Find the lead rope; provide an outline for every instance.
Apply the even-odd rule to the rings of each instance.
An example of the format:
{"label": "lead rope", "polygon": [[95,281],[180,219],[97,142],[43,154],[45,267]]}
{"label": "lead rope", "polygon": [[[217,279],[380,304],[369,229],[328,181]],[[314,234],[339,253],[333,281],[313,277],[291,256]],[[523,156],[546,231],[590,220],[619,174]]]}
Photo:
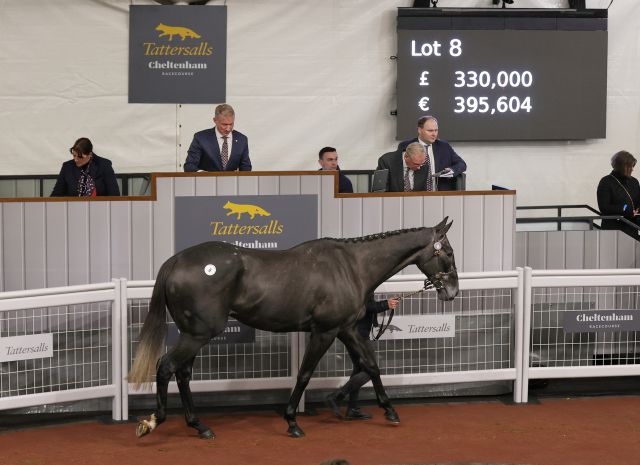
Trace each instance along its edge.
{"label": "lead rope", "polygon": [[[385,317],[383,316],[382,322],[379,327],[377,334],[373,338],[374,341],[377,341],[384,333],[388,328],[392,320],[394,315],[395,309],[391,309],[388,318],[386,325],[385,324]],[[423,288],[413,292],[406,294],[401,297],[396,297],[401,301],[407,298],[431,289],[435,288],[435,286],[428,278],[424,280]],[[373,333],[373,326],[372,331]]]}

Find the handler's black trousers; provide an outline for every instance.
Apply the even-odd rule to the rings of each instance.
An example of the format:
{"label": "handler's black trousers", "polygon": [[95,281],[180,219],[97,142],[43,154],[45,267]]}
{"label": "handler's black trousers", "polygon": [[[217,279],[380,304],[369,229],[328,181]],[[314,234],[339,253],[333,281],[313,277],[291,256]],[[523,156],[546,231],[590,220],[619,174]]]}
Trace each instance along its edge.
{"label": "handler's black trousers", "polygon": [[[359,363],[354,363],[353,371],[347,383],[337,390],[336,394],[341,399],[349,397],[348,408],[356,408],[357,406],[358,397],[360,388],[370,380],[370,376],[362,369]],[[375,354],[375,344],[368,338],[366,338],[366,344],[371,353]]]}

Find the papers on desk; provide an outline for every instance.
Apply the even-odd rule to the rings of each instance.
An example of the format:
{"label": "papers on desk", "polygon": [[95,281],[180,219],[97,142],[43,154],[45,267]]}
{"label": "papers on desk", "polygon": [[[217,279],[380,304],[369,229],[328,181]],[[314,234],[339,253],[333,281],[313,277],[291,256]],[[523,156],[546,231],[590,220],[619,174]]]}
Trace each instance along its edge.
{"label": "papers on desk", "polygon": [[454,177],[454,173],[452,169],[451,168],[447,168],[437,173],[437,175],[438,177],[443,178],[452,178]]}

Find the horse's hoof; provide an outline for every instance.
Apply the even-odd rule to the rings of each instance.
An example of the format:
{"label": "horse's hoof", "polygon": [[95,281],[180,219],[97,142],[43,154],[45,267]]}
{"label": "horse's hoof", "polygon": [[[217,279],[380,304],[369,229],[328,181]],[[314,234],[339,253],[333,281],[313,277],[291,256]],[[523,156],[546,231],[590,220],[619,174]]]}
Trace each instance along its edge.
{"label": "horse's hoof", "polygon": [[215,439],[215,435],[214,434],[211,430],[207,429],[207,430],[200,432],[199,433],[199,438],[202,439]]}
{"label": "horse's hoof", "polygon": [[288,429],[288,435],[293,438],[298,438],[306,436],[302,429],[297,426],[290,426]]}
{"label": "horse's hoof", "polygon": [[150,433],[151,429],[146,420],[144,420],[139,422],[136,428],[136,435],[139,439],[140,438]]}
{"label": "horse's hoof", "polygon": [[393,424],[396,425],[400,424],[400,420],[398,415],[396,411],[392,409],[387,409],[389,410],[386,410],[384,415],[387,420]]}

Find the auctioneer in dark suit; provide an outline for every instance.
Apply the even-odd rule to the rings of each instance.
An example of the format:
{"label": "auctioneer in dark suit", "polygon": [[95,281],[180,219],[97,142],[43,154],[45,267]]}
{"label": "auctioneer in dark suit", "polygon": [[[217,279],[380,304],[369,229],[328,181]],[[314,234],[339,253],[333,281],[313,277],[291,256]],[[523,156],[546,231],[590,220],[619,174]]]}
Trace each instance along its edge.
{"label": "auctioneer in dark suit", "polygon": [[251,171],[252,167],[249,155],[248,140],[246,136],[237,131],[233,130],[230,136],[232,143],[227,165],[223,169],[220,152],[220,146],[217,140],[215,128],[211,128],[195,133],[193,140],[188,150],[188,154],[184,166],[184,172],[193,172],[201,170],[206,171]]}
{"label": "auctioneer in dark suit", "polygon": [[[453,178],[438,178],[438,191],[455,190],[455,177],[467,170],[467,166],[463,159],[459,156],[446,140],[437,139],[432,145],[435,167],[431,174],[439,172],[450,167],[453,171]],[[398,149],[404,152],[409,144],[414,142],[418,142],[418,138],[404,141],[399,144]]]}
{"label": "auctioneer in dark suit", "polygon": [[[389,174],[387,180],[387,192],[404,192],[404,177],[403,152],[399,150],[395,151],[386,153],[379,158],[377,169],[389,169]],[[413,191],[426,191],[427,169],[425,164],[418,170],[414,171]]]}
{"label": "auctioneer in dark suit", "polygon": [[[112,162],[108,159],[100,157],[93,153],[91,160],[88,166],[89,174],[92,178],[96,189],[96,196],[120,196],[120,192],[116,177],[112,167]],[[78,196],[78,184],[81,174],[81,169],[76,166],[74,160],[69,160],[63,163],[63,164],[51,194],[52,197],[67,196]]]}

